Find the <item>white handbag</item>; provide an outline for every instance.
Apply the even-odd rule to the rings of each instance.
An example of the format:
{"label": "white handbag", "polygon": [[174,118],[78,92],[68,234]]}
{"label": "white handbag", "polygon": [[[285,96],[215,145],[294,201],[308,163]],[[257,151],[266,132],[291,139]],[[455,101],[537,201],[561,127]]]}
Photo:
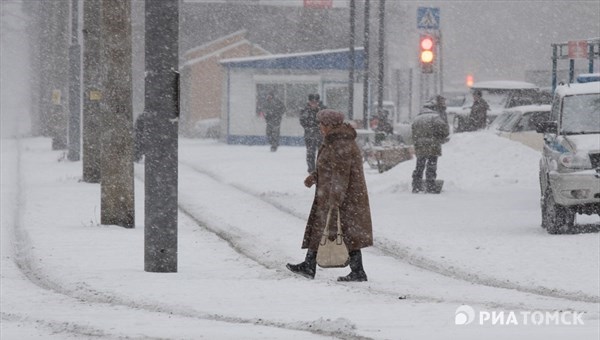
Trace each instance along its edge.
{"label": "white handbag", "polygon": [[326,221],[326,225],[318,248],[316,261],[319,266],[323,268],[327,268],[346,267],[349,262],[349,255],[347,247],[343,239],[339,210],[339,207],[337,210],[338,215],[337,224],[337,232],[335,240],[329,240],[329,228],[332,211],[332,209],[329,210]]}

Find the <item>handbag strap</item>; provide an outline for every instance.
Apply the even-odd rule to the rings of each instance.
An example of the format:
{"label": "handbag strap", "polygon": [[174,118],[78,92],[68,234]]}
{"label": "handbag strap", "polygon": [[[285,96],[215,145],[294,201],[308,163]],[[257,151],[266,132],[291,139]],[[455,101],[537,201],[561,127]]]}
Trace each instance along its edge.
{"label": "handbag strap", "polygon": [[[330,208],[327,215],[326,224],[323,235],[329,235],[329,228],[332,212],[332,210],[334,209]],[[340,235],[342,234],[341,221],[339,207],[337,209],[337,234]]]}

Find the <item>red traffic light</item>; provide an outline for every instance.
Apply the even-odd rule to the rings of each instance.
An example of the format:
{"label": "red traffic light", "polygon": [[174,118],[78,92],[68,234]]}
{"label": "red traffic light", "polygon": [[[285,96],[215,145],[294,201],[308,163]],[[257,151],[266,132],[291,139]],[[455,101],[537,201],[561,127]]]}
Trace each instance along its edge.
{"label": "red traffic light", "polygon": [[423,37],[422,37],[420,45],[421,45],[421,49],[426,50],[432,50],[433,46],[433,40],[431,37],[427,36]]}
{"label": "red traffic light", "polygon": [[435,57],[435,39],[432,35],[422,34],[420,37],[419,45],[420,49],[419,56],[419,60],[421,65],[421,69],[422,73],[433,73],[433,65]]}
{"label": "red traffic light", "polygon": [[466,83],[467,87],[472,87],[474,82],[474,79],[472,75],[468,74],[466,78]]}

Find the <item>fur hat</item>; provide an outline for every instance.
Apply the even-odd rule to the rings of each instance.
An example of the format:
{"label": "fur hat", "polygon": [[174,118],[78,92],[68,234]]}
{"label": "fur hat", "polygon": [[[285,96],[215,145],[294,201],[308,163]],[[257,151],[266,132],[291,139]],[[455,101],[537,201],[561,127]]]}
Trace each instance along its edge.
{"label": "fur hat", "polygon": [[332,109],[325,109],[318,112],[317,117],[318,121],[322,124],[328,126],[335,126],[340,125],[344,122],[344,118],[345,118],[343,113]]}

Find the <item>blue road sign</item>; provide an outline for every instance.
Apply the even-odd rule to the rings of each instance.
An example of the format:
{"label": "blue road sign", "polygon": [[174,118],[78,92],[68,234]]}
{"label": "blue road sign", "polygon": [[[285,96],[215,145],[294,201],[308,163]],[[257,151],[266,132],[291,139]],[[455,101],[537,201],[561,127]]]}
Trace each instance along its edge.
{"label": "blue road sign", "polygon": [[417,12],[417,29],[429,29],[438,30],[440,22],[440,12],[439,8],[435,7],[418,7]]}

